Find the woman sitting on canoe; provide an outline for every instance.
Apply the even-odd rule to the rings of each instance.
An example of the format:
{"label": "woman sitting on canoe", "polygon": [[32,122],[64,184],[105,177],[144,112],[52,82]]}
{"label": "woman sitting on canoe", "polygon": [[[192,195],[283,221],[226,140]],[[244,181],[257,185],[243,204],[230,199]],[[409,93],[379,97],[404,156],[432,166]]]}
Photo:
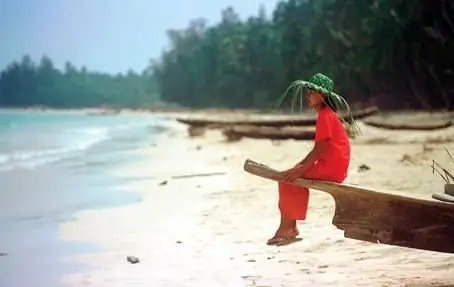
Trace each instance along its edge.
{"label": "woman sitting on canoe", "polygon": [[333,81],[324,74],[318,73],[313,76],[309,82],[303,81],[296,81],[291,84],[285,95],[291,89],[295,89],[295,95],[301,97],[302,88],[308,89],[306,97],[309,107],[317,111],[317,116],[315,138],[315,144],[306,157],[290,169],[282,172],[284,180],[278,183],[279,197],[279,208],[281,216],[280,225],[273,237],[268,240],[268,245],[287,245],[300,240],[296,220],[305,220],[308,208],[309,192],[307,188],[291,183],[299,178],[323,180],[341,183],[345,180],[350,161],[350,145],[348,135],[343,124],[340,119],[348,117],[347,124],[354,128],[354,133],[359,130],[350,114],[349,106],[343,98],[333,92]]}

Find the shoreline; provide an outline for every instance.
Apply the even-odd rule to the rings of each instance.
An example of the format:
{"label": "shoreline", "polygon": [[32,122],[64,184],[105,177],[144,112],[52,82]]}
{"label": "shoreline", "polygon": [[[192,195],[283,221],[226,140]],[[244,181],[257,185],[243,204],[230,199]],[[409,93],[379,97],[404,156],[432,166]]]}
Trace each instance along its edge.
{"label": "shoreline", "polygon": [[112,112],[112,115],[125,114],[131,113],[164,114],[179,114],[196,113],[200,112],[205,113],[211,113],[215,114],[220,112],[223,113],[241,113],[260,112],[260,110],[254,109],[238,109],[216,108],[188,108],[184,107],[140,108],[135,109],[129,108],[109,108],[97,107],[75,108],[58,108],[36,107],[0,107],[0,112],[6,112],[10,111],[15,112],[40,112],[44,113],[48,112],[50,113],[54,112],[71,113],[97,113],[101,114],[107,112]]}
{"label": "shoreline", "polygon": [[[1,186],[3,193],[1,197],[4,206],[0,222],[5,222],[3,226],[5,234],[0,239],[2,250],[7,256],[0,256],[1,270],[0,286],[55,286],[62,274],[88,268],[74,262],[64,264],[68,256],[101,250],[105,247],[87,242],[65,242],[60,239],[59,229],[62,222],[71,221],[79,211],[112,208],[140,201],[139,193],[118,191],[117,187],[126,184],[126,180],[111,174],[111,170],[142,159],[131,153],[133,149],[150,146],[150,138],[159,137],[163,120],[156,117],[133,117],[125,116],[114,121],[93,119],[83,116],[79,118],[68,114],[64,116],[48,114],[42,117],[31,113],[29,115],[4,113],[5,119],[13,124],[2,134],[7,144],[0,155],[4,159],[0,176]],[[8,150],[8,144],[13,148]],[[35,145],[34,140],[39,143]]]}
{"label": "shoreline", "polygon": [[[49,112],[76,113],[92,113],[101,114],[110,112],[114,115],[134,113],[143,114],[141,113],[150,114],[195,114],[214,115],[219,113],[232,115],[249,113],[258,114],[279,114],[274,112],[257,109],[237,108],[202,108],[180,107],[166,107],[144,108],[119,108],[97,107],[71,108],[38,107],[30,106],[32,107],[4,107],[0,106],[0,112],[6,112],[10,111],[17,112],[40,112],[44,113]],[[431,111],[423,109],[379,109],[381,112],[386,113],[399,114],[397,113],[408,114],[439,114],[454,115],[454,111],[451,111],[443,109],[435,109]],[[306,113],[306,109],[305,111],[302,113]]]}
{"label": "shoreline", "polygon": [[[242,164],[246,158],[255,159],[277,168],[286,168],[310,149],[311,141],[257,141],[245,139],[237,143],[224,143],[218,131],[208,131],[204,137],[190,139],[186,137],[186,126],[175,124],[170,131],[156,140],[157,146],[139,150],[144,160],[118,170],[119,175],[134,175],[142,180],[132,181],[125,186],[130,190],[137,190],[143,199],[138,203],[113,208],[82,211],[75,215],[75,221],[66,222],[60,229],[61,238],[70,241],[92,242],[106,248],[105,252],[86,254],[72,258],[75,262],[88,264],[92,267],[90,271],[71,274],[62,279],[65,286],[233,286],[340,286],[441,286],[454,283],[454,255],[368,243],[343,238],[343,234],[331,224],[334,204],[331,198],[322,192],[312,191],[308,220],[299,226],[304,240],[300,243],[280,248],[266,246],[265,241],[275,230],[278,219],[276,184],[243,173]],[[454,149],[454,143],[428,143],[430,149],[421,149],[434,133],[389,132],[398,140],[404,141],[408,138],[417,138],[418,142],[395,145],[383,143],[352,142],[352,161],[347,182],[422,198],[430,199],[430,194],[443,187],[441,179],[432,173],[429,166],[433,158],[442,164],[449,163],[443,148]],[[225,175],[182,179],[171,179],[174,175],[192,174],[201,172],[225,172]],[[133,265],[126,262],[126,256],[137,256],[142,262]],[[360,172],[356,169],[363,164],[370,165],[371,171]],[[414,160],[410,162],[402,161],[406,154]],[[372,129],[374,137],[380,136],[382,132]],[[452,128],[442,134],[454,132]],[[164,139],[171,134],[171,139]]]}

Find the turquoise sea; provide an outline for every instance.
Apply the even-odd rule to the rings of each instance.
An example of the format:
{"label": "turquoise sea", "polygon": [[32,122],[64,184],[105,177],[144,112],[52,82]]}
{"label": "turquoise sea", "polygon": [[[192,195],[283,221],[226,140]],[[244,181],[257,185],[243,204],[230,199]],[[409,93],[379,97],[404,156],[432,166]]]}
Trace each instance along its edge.
{"label": "turquoise sea", "polygon": [[135,114],[108,116],[92,116],[81,113],[0,111],[0,253],[8,253],[0,258],[0,287],[49,287],[58,286],[58,280],[62,275],[88,267],[72,265],[66,261],[69,257],[78,253],[100,250],[98,246],[92,246],[85,243],[64,242],[59,239],[58,232],[59,225],[68,220],[77,212],[86,209],[93,209],[127,204],[140,200],[138,193],[121,191],[115,187],[132,178],[120,178],[114,175],[114,170],[124,165],[140,159],[134,154],[135,150],[153,145],[154,138],[165,130],[166,118],[143,114]]}

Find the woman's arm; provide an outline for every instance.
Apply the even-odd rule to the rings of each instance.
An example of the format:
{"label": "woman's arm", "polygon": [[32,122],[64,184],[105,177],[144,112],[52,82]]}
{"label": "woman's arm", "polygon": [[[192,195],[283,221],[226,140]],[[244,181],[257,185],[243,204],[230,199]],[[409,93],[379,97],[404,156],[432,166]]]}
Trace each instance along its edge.
{"label": "woman's arm", "polygon": [[329,141],[329,139],[326,139],[315,142],[313,149],[308,153],[304,159],[297,164],[298,168],[297,169],[302,171],[304,173],[308,169],[318,160],[319,160],[322,154],[326,149],[328,145]]}
{"label": "woman's arm", "polygon": [[285,182],[291,182],[297,179],[302,177],[311,166],[320,158],[322,154],[326,149],[332,136],[331,123],[331,115],[325,112],[324,113],[320,113],[317,119],[315,137],[315,143],[313,148],[307,155],[304,159],[299,162],[296,166],[289,170],[283,172],[283,176],[285,177]]}
{"label": "woman's arm", "polygon": [[281,173],[284,178],[284,182],[290,183],[297,179],[302,177],[311,166],[320,158],[322,154],[326,149],[329,142],[329,138],[324,140],[320,140],[315,143],[313,148],[302,161],[301,161],[294,167]]}

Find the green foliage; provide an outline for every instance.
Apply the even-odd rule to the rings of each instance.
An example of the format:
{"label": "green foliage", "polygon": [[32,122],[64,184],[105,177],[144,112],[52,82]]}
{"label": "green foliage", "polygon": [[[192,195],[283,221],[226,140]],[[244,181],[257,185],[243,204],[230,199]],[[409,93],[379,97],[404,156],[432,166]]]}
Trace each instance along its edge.
{"label": "green foliage", "polygon": [[139,74],[129,71],[125,75],[119,74],[114,76],[102,73],[90,72],[83,68],[78,70],[69,63],[65,65],[64,71],[57,70],[50,59],[44,56],[39,64],[35,64],[28,56],[24,56],[20,62],[15,62],[8,66],[0,75],[0,105],[10,107],[43,106],[63,108],[97,107],[101,106],[137,108],[147,106],[158,99],[157,83],[150,73],[146,72]]}
{"label": "green foliage", "polygon": [[442,107],[453,108],[452,97],[454,90],[453,71],[454,57],[452,53],[454,46],[454,1],[434,1],[429,5],[428,1],[390,0],[357,1],[349,0],[287,0],[278,3],[269,20],[261,7],[258,15],[241,22],[232,7],[222,11],[222,20],[215,26],[207,27],[202,20],[193,21],[186,30],[172,31],[170,39],[172,45],[151,68],[155,72],[163,100],[175,102],[194,107],[210,107],[214,106],[252,108],[272,108],[289,84],[299,79],[308,80],[314,73],[323,72],[335,80],[335,91],[351,102],[374,102],[383,107],[415,107],[419,108]]}
{"label": "green foliage", "polygon": [[[27,56],[19,63],[14,63],[2,72],[0,80],[0,105],[20,106],[41,105],[60,107],[74,107],[108,105],[131,107],[146,105],[156,100],[158,93],[162,101],[193,107],[211,107],[272,109],[291,82],[299,80],[308,80],[313,74],[321,72],[333,79],[335,84],[334,90],[352,104],[358,102],[364,105],[374,103],[383,108],[433,108],[438,107],[453,108],[454,80],[454,1],[362,0],[281,0],[269,16],[262,6],[257,15],[242,21],[231,6],[221,12],[221,22],[209,27],[203,19],[192,20],[186,29],[167,31],[171,46],[158,60],[151,62],[147,71],[140,75],[133,73],[114,76],[74,69],[69,63],[63,72],[54,68],[51,60],[44,57],[37,66]],[[292,102],[283,102],[284,106],[290,106]]]}

